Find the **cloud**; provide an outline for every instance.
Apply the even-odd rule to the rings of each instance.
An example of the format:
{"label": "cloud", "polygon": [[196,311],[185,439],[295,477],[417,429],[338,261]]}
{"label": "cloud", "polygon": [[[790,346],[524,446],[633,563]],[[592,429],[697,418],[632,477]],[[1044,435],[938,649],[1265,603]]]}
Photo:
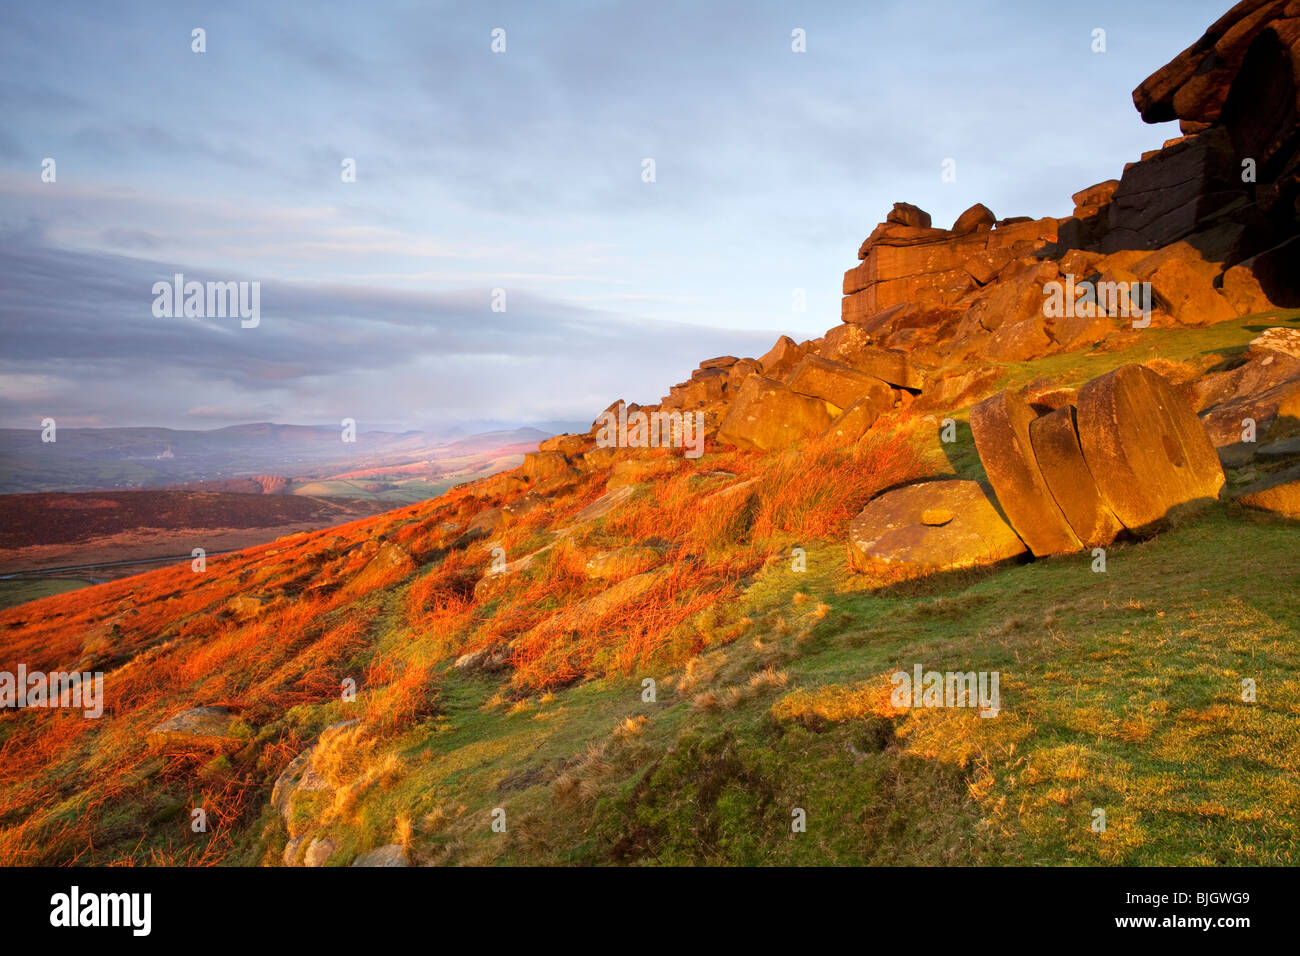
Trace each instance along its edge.
{"label": "cloud", "polygon": [[5,380],[0,416],[9,425],[29,424],[33,417],[99,415],[117,424],[185,424],[192,419],[246,421],[241,411],[296,421],[335,420],[345,416],[418,425],[468,418],[524,421],[591,417],[615,397],[651,402],[707,355],[730,351],[759,353],[770,345],[773,333],[718,330],[628,317],[530,293],[508,296],[504,313],[492,311],[490,298],[477,290],[421,291],[332,283],[261,280],[261,324],[248,329],[232,318],[156,318],[152,285],[181,271],[189,281],[254,281],[249,276],[208,272],[167,263],[63,249],[28,237],[0,237],[0,301],[9,320],[0,334],[0,373]]}

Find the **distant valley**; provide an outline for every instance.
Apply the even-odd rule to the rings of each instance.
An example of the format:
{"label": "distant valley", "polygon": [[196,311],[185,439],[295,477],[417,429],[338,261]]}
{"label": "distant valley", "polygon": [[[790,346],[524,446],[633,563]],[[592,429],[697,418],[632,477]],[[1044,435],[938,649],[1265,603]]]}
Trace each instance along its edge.
{"label": "distant valley", "polygon": [[40,430],[0,429],[0,607],[139,573],[162,564],[188,562],[195,547],[209,555],[256,546],[286,535],[338,525],[439,495],[456,484],[515,468],[550,432],[523,426],[458,437],[421,432],[358,431],[355,442],[343,442],[338,428],[261,423],[204,431],[157,428],[59,428],[54,442],[42,442]]}

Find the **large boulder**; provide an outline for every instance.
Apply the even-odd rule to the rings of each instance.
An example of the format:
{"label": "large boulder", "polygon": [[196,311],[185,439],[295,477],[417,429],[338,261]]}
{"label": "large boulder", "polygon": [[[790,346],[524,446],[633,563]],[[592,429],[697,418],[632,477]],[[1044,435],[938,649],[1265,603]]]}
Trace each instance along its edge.
{"label": "large boulder", "polygon": [[959,235],[965,235],[979,231],[987,231],[992,229],[997,218],[988,207],[980,203],[977,203],[960,214],[950,231]]}
{"label": "large boulder", "polygon": [[802,359],[789,377],[788,388],[797,394],[824,400],[842,411],[861,399],[867,399],[879,412],[892,407],[894,399],[893,391],[887,383],[845,364],[811,354]]}
{"label": "large boulder", "polygon": [[1094,479],[1084,459],[1076,429],[1076,408],[1070,404],[1066,404],[1031,421],[1029,429],[1030,440],[1035,460],[1048,488],[1076,535],[1087,549],[1109,544],[1122,530],[1122,525],[1102,500]]}
{"label": "large boulder", "polygon": [[1282,17],[1296,17],[1300,12],[1289,0],[1241,0],[1210,26],[1198,40],[1167,64],[1145,79],[1133,92],[1133,101],[1145,122],[1158,123],[1178,119],[1185,124],[1185,129],[1202,129],[1220,119],[1232,85],[1243,65],[1252,45],[1265,30],[1276,31],[1281,24],[1274,22]]}
{"label": "large boulder", "polygon": [[1081,549],[1082,543],[1063,513],[1039,468],[1030,437],[1030,426],[1038,413],[1022,398],[1008,389],[974,406],[970,413],[970,425],[981,462],[1000,503],[1012,526],[1036,556],[1073,552]]}
{"label": "large boulder", "polygon": [[1087,383],[1080,391],[1077,414],[1080,444],[1103,501],[1128,529],[1144,534],[1162,527],[1170,515],[1217,499],[1226,478],[1209,436],[1185,399],[1163,377],[1142,365],[1126,365]]}
{"label": "large boulder", "polygon": [[849,445],[859,440],[871,427],[882,412],[886,410],[881,408],[870,399],[864,398],[855,402],[833,421],[824,434],[824,438],[837,445]]}
{"label": "large boulder", "polygon": [[886,222],[929,229],[932,224],[932,219],[929,213],[910,203],[894,203],[891,211],[887,214]]}
{"label": "large boulder", "polygon": [[565,453],[558,450],[545,450],[526,454],[520,470],[533,482],[543,482],[559,478],[573,479],[578,477],[577,469],[573,467]]}
{"label": "large boulder", "polygon": [[1026,555],[1025,545],[998,512],[986,487],[977,482],[959,479],[921,482],[888,491],[871,500],[850,525],[848,550],[850,566],[881,584],[941,572],[994,564]]}
{"label": "large boulder", "polygon": [[718,440],[745,449],[768,451],[781,450],[799,440],[821,434],[831,422],[832,414],[825,401],[793,392],[782,383],[763,375],[751,375],[745,381],[730,405],[718,431]]}
{"label": "large boulder", "polygon": [[762,374],[770,378],[780,380],[797,365],[807,351],[802,348],[788,336],[782,335],[771,349],[756,361],[761,368]]}

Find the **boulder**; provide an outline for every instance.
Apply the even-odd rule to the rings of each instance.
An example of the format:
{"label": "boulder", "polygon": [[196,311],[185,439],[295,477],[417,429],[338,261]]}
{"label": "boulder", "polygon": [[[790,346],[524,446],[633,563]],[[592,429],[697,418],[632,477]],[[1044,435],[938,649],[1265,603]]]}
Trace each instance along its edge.
{"label": "boulder", "polygon": [[571,525],[580,525],[606,516],[631,496],[635,490],[633,485],[629,484],[607,492],[580,510],[571,520]]}
{"label": "boulder", "polygon": [[589,435],[581,435],[565,433],[543,440],[538,447],[539,451],[558,451],[567,457],[576,455],[590,445],[591,439]]}
{"label": "boulder", "polygon": [[540,482],[558,478],[576,478],[578,474],[576,469],[571,465],[567,456],[562,451],[546,450],[526,454],[520,470],[533,482]]}
{"label": "boulder", "polygon": [[303,865],[307,867],[320,867],[325,865],[333,854],[336,848],[334,841],[328,836],[321,836],[311,840],[303,856]]}
{"label": "boulder", "polygon": [[721,356],[702,361],[698,366],[700,370],[717,368],[722,369],[729,368],[740,360],[733,356]]}
{"label": "boulder", "polygon": [[1239,490],[1235,496],[1235,500],[1242,504],[1292,518],[1300,518],[1300,464],[1266,477]]}
{"label": "boulder", "polygon": [[842,363],[811,354],[801,359],[789,378],[788,388],[797,394],[824,400],[842,411],[861,399],[869,400],[877,409],[877,413],[893,406],[893,390],[881,380]]}
{"label": "boulder", "polygon": [[[1026,546],[999,514],[986,487],[975,481],[949,479],[917,483],[888,491],[871,500],[850,525],[848,550],[850,566],[881,584],[936,573],[994,564],[1026,555]],[[942,523],[932,523],[937,510],[945,511],[953,516]]]}
{"label": "boulder", "polygon": [[951,231],[959,235],[964,235],[980,231],[992,230],[997,217],[983,204],[977,203],[961,213],[953,225]]}
{"label": "boulder", "polygon": [[1178,119],[1196,128],[1219,121],[1233,83],[1247,58],[1248,52],[1263,31],[1276,28],[1277,17],[1298,15],[1293,5],[1283,0],[1242,0],[1212,24],[1198,40],[1167,64],[1145,79],[1133,92],[1133,102],[1146,123],[1158,123]]}
{"label": "boulder", "polygon": [[[1255,398],[1268,390],[1300,378],[1300,358],[1262,345],[1252,345],[1247,354],[1248,361],[1230,370],[1207,374],[1193,384],[1194,406],[1197,411],[1202,411],[1227,402]],[[1253,341],[1282,345],[1286,341],[1276,338],[1266,338],[1267,333]]]}
{"label": "boulder", "polygon": [[587,472],[602,470],[613,466],[616,461],[627,454],[626,450],[620,448],[614,444],[603,446],[598,446],[584,453],[579,460],[582,469]]}
{"label": "boulder", "polygon": [[998,328],[978,350],[985,357],[996,362],[1013,363],[1039,358],[1060,350],[1059,346],[1049,332],[1049,320],[1041,316],[1034,316],[1012,324],[1005,324]]}
{"label": "boulder", "polygon": [[831,424],[832,416],[824,401],[795,393],[780,382],[763,375],[752,375],[747,378],[729,407],[718,432],[718,440],[741,448],[766,451],[780,450],[801,439],[821,434]]}
{"label": "boulder", "polygon": [[1226,131],[1217,128],[1165,149],[1126,168],[1108,210],[1107,232],[1101,242],[1101,250],[1108,253],[1123,249],[1158,249],[1197,232],[1203,221],[1245,196],[1240,164]]}
{"label": "boulder", "polygon": [[1300,435],[1273,440],[1258,447],[1258,457],[1263,461],[1269,461],[1287,459],[1300,457]]}
{"label": "boulder", "polygon": [[758,364],[761,368],[763,375],[773,379],[780,379],[787,373],[792,370],[804,355],[804,351],[788,336],[783,335],[767,353],[758,359]]}
{"label": "boulder", "polygon": [[932,219],[929,213],[910,203],[894,203],[891,211],[887,214],[886,222],[929,229],[932,224]]}
{"label": "boulder", "polygon": [[359,855],[351,865],[355,867],[408,867],[408,863],[405,849],[400,844],[390,844],[375,848]]}
{"label": "boulder", "polygon": [[[1204,326],[1236,318],[1237,312],[1233,305],[1215,289],[1214,282],[1220,273],[1218,266],[1197,258],[1168,258],[1145,280],[1150,282],[1154,297],[1179,324],[1189,326]],[[1142,278],[1140,262],[1134,268],[1135,274]]]}
{"label": "boulder", "polygon": [[1123,524],[1132,531],[1146,533],[1162,527],[1171,514],[1216,500],[1226,478],[1210,438],[1185,399],[1160,375],[1140,365],[1126,365],[1087,383],[1080,391],[1077,414],[1080,445],[1103,501]]}
{"label": "boulder", "polygon": [[924,377],[922,372],[914,367],[907,353],[901,350],[869,346],[859,349],[849,357],[846,363],[858,370],[896,387],[920,391],[924,386]]}
{"label": "boulder", "polygon": [[1006,516],[1012,526],[1037,557],[1077,551],[1083,546],[1049,488],[1037,462],[1030,439],[1030,426],[1038,413],[1018,395],[1008,390],[975,405],[970,411],[970,425],[981,462]]}
{"label": "boulder", "polygon": [[223,747],[242,740],[232,734],[232,729],[238,719],[236,713],[232,709],[222,706],[200,706],[183,711],[170,717],[151,728],[149,732],[150,741],[156,744],[182,746]]}
{"label": "boulder", "polygon": [[503,509],[496,507],[489,507],[478,512],[469,521],[466,530],[467,534],[488,532],[495,528],[501,521],[503,517]]}
{"label": "boulder", "polygon": [[1078,191],[1071,196],[1076,208],[1076,212],[1080,208],[1103,206],[1109,203],[1119,185],[1119,181],[1115,179],[1110,179]]}
{"label": "boulder", "polygon": [[729,368],[728,393],[734,393],[751,374],[761,372],[761,368],[757,360],[749,358],[743,358]]}
{"label": "boulder", "polygon": [[824,434],[823,437],[838,445],[849,445],[859,440],[871,427],[884,409],[870,399],[864,398],[855,402],[833,421]]}
{"label": "boulder", "polygon": [[1076,408],[1067,404],[1030,422],[1029,434],[1035,460],[1047,486],[1078,539],[1089,549],[1109,544],[1123,530],[1122,525],[1102,500],[1080,447],[1076,427]]}
{"label": "boulder", "polygon": [[1294,379],[1258,392],[1251,392],[1214,406],[1200,415],[1200,420],[1213,445],[1221,447],[1242,441],[1247,418],[1254,421],[1256,440],[1273,433],[1281,434],[1293,427],[1300,412],[1300,379]]}

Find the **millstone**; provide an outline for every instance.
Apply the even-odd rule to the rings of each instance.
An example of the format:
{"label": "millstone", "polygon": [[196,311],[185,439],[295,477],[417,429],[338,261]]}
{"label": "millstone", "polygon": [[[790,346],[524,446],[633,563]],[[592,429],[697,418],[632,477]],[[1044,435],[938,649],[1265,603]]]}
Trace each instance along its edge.
{"label": "millstone", "polygon": [[979,456],[998,500],[1011,525],[1036,556],[1079,551],[1082,545],[1049,488],[1035,458],[1030,439],[1030,424],[1038,415],[1022,398],[1007,390],[974,406],[970,414],[970,423]]}
{"label": "millstone", "polygon": [[1077,413],[1078,434],[1082,451],[1103,501],[1128,529],[1141,533],[1157,530],[1171,513],[1216,500],[1226,478],[1212,442],[1190,406],[1162,376],[1140,365],[1126,365],[1087,383],[1080,392]]}
{"label": "millstone", "polygon": [[1101,498],[1095,481],[1085,461],[1077,435],[1075,406],[1066,404],[1031,422],[1029,433],[1035,459],[1051,493],[1077,536],[1088,549],[1109,544],[1124,527]]}
{"label": "millstone", "polygon": [[[1025,545],[998,513],[985,486],[971,480],[951,479],[922,482],[888,491],[871,500],[849,526],[849,561],[853,569],[870,575],[880,584],[941,572],[993,564],[1026,554]],[[941,516],[951,516],[938,525],[927,522]]]}

